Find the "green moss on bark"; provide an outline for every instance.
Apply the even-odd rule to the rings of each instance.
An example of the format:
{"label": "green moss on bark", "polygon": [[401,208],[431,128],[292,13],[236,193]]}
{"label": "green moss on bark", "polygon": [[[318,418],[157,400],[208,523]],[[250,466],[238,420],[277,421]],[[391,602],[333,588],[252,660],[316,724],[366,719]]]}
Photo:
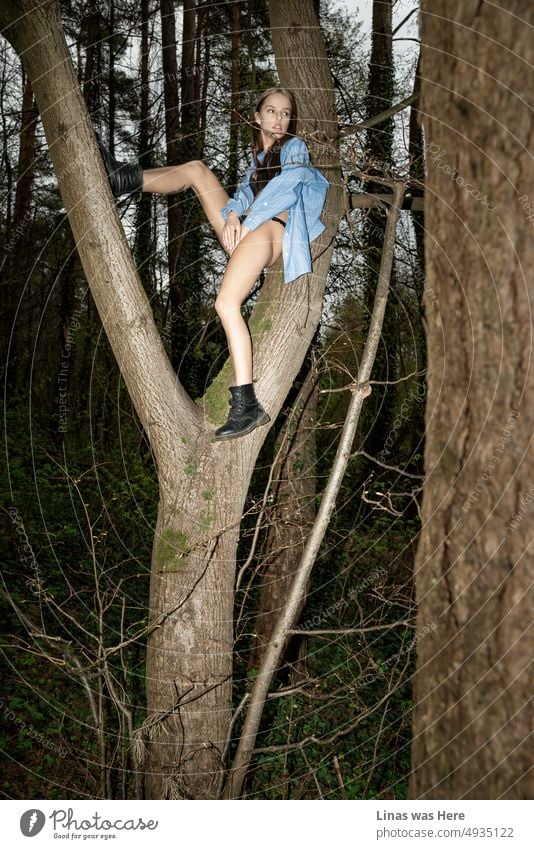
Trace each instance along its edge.
{"label": "green moss on bark", "polygon": [[199,527],[202,534],[207,535],[213,523],[214,515],[210,512],[200,514]]}
{"label": "green moss on bark", "polygon": [[[233,377],[231,360],[228,359],[205,393],[203,397],[196,399],[196,403],[203,409],[206,416],[216,425],[222,425],[227,420],[230,399],[228,389],[232,382]],[[260,300],[255,307],[252,316],[249,320],[249,329],[255,345],[259,338],[272,329],[272,304]]]}
{"label": "green moss on bark", "polygon": [[177,572],[185,567],[190,549],[189,539],[185,533],[167,528],[160,536],[156,543],[155,560],[156,568],[158,572]]}
{"label": "green moss on bark", "polygon": [[203,408],[205,414],[215,425],[223,424],[226,420],[228,413],[230,396],[229,398],[228,387],[232,380],[232,366],[230,360],[227,360],[223,367],[206,391],[202,398],[196,399],[196,403]]}
{"label": "green moss on bark", "polygon": [[270,331],[272,328],[271,305],[267,301],[263,302],[260,300],[256,305],[249,321],[249,327],[253,340],[255,341],[265,333]]}

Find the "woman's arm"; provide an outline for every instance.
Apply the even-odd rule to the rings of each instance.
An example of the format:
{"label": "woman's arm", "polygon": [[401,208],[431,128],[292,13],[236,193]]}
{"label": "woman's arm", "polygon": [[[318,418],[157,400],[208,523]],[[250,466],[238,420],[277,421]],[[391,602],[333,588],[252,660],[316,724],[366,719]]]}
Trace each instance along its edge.
{"label": "woman's arm", "polygon": [[255,167],[250,166],[247,170],[243,179],[238,186],[234,195],[221,210],[221,214],[225,220],[230,212],[235,212],[237,216],[243,213],[251,204],[253,200],[252,190],[249,185],[250,177]]}
{"label": "woman's arm", "polygon": [[242,230],[242,226],[239,217],[251,204],[253,200],[253,195],[249,185],[250,177],[254,169],[253,164],[247,170],[233,197],[228,202],[220,211],[225,223],[222,235],[222,243],[227,252],[231,255],[236,246],[245,234]]}

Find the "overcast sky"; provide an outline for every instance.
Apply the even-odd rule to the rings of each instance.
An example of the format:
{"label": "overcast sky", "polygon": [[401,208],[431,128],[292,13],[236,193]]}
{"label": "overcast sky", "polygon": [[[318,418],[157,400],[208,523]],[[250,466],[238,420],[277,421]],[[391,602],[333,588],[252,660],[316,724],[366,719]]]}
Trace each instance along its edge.
{"label": "overcast sky", "polygon": [[[372,14],[373,0],[335,0],[332,7],[337,8],[345,7],[348,12],[352,12],[358,20],[362,22],[364,31],[367,37],[370,37],[372,21]],[[412,41],[399,41],[403,38],[418,38],[418,14],[413,14],[407,22],[395,36],[396,41],[395,48],[404,51],[418,48]],[[394,5],[393,18],[393,29],[415,8],[419,8],[417,0],[398,0]]]}

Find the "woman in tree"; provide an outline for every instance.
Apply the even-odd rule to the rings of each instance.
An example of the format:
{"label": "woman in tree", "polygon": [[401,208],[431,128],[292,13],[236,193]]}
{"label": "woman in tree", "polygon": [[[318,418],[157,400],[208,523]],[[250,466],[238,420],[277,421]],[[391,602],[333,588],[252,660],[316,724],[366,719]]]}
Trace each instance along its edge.
{"label": "woman in tree", "polygon": [[192,188],[198,196],[208,220],[230,258],[214,305],[225,331],[233,365],[235,384],[230,387],[231,402],[228,421],[215,432],[215,439],[224,440],[243,436],[271,419],[256,398],[253,385],[252,348],[249,330],[241,314],[241,307],[262,270],[271,266],[283,255],[285,284],[312,270],[310,243],[326,229],[320,218],[329,182],[311,163],[306,143],[296,135],[297,110],[294,95],[285,88],[270,88],[263,92],[256,105],[252,125],[252,159],[243,179],[231,200],[212,170],[201,161],[194,160],[181,165],[142,170],[140,166],[117,162],[101,144],[101,149],[114,197],[140,191],[168,194]]}

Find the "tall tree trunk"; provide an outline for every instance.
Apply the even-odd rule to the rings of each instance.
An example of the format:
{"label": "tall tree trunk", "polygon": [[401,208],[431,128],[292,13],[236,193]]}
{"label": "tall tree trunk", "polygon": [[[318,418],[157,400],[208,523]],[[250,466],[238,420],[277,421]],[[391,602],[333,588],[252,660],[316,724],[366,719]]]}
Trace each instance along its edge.
{"label": "tall tree trunk", "polygon": [[[137,201],[136,216],[135,239],[133,251],[135,260],[144,289],[152,304],[154,304],[155,289],[154,268],[154,259],[155,246],[153,242],[153,200],[151,192],[142,193]],[[143,169],[149,169],[152,165],[152,158],[150,146],[150,100],[149,96],[150,86],[149,66],[150,50],[149,28],[150,14],[150,0],[141,0],[141,37],[140,76],[141,84],[138,159]]]}
{"label": "tall tree trunk", "polygon": [[239,62],[241,35],[240,14],[241,3],[237,0],[231,0],[231,96],[230,135],[228,181],[228,192],[231,196],[238,182],[238,175],[239,159],[238,152],[239,126],[241,121],[238,110],[240,87],[240,66]]}
{"label": "tall tree trunk", "polygon": [[17,368],[17,361],[19,350],[25,347],[20,337],[20,328],[16,326],[15,320],[21,289],[20,257],[25,257],[28,245],[30,244],[33,218],[31,201],[34,170],[38,112],[34,97],[31,81],[23,72],[23,88],[19,142],[19,151],[14,208],[11,226],[9,211],[6,217],[6,228],[4,245],[5,253],[1,264],[0,307],[0,354],[2,367],[4,371],[6,388],[9,394],[20,382],[20,373]]}
{"label": "tall tree trunk", "polygon": [[[416,380],[416,387],[412,383],[410,395],[412,399],[410,412],[406,417],[406,426],[409,430],[407,455],[411,458],[410,470],[418,474],[422,474],[422,450],[424,442],[424,407],[421,402],[426,386],[424,375],[427,367],[426,350],[426,340],[423,298],[425,279],[424,232],[424,211],[412,209],[410,213],[415,236],[415,253],[412,263],[412,279],[416,300],[410,344],[414,346],[412,358],[415,369],[420,375]],[[424,152],[423,133],[420,121],[419,100],[411,106],[409,124],[409,143],[410,179],[414,181],[411,193],[423,201],[424,168]],[[421,53],[416,66],[413,94],[420,96],[421,81],[420,76]]]}
{"label": "tall tree trunk", "polygon": [[[181,143],[181,139],[186,132],[186,128],[182,127],[179,103],[179,79],[192,76],[194,39],[196,17],[194,0],[185,0],[183,8],[182,61],[181,73],[178,71],[177,56],[175,10],[173,0],[161,0],[162,34],[162,56],[164,83],[167,165],[173,165],[195,157],[189,156],[182,158],[186,148]],[[181,357],[188,335],[182,316],[187,300],[187,293],[178,273],[180,250],[183,239],[183,224],[182,205],[185,199],[182,194],[174,194],[167,197],[168,249],[171,360],[174,368],[178,371]],[[189,138],[186,146],[190,145]],[[182,97],[184,87],[182,83]]]}
{"label": "tall tree trunk", "polygon": [[451,4],[445,0],[424,0],[423,5],[422,110],[427,149],[427,187],[425,199],[427,306],[433,289],[440,309],[428,309],[428,392],[423,527],[417,558],[416,584],[419,607],[411,795],[415,798],[456,799],[533,799],[534,793],[532,762],[532,711],[534,636],[532,615],[534,570],[531,547],[534,447],[534,368],[531,355],[534,247],[534,172],[531,166],[532,114],[524,93],[534,91],[534,7],[519,0]]}
{"label": "tall tree trunk", "polygon": [[0,222],[3,234],[7,235],[11,227],[13,208],[13,170],[10,153],[10,140],[7,130],[7,114],[9,98],[7,93],[8,89],[8,80],[11,76],[12,70],[12,58],[9,50],[5,44],[0,54],[0,112],[1,124],[3,131],[2,136],[1,159],[1,170],[4,185],[3,196],[3,208],[0,213]]}
{"label": "tall tree trunk", "polygon": [[[226,419],[231,368],[228,361],[205,393],[202,403],[195,404],[180,385],[167,359],[127,245],[60,24],[57,0],[6,0],[0,7],[0,25],[23,60],[32,84],[80,258],[105,329],[139,418],[150,440],[159,475],[160,491],[152,561],[147,674],[148,718],[139,733],[138,755],[147,774],[145,785],[149,798],[212,798],[221,786],[222,770],[221,753],[230,730],[233,637],[232,628],[236,546],[240,520],[252,470],[269,428],[258,429],[246,438],[223,444],[212,441],[213,428]],[[274,420],[297,374],[319,322],[327,269],[342,204],[339,174],[319,149],[311,148],[319,169],[328,165],[333,185],[324,213],[327,230],[311,247],[316,260],[313,273],[287,287],[283,285],[281,261],[268,276],[249,324],[254,343],[258,393]],[[277,1],[271,4],[294,23],[279,36],[280,72],[284,83],[304,95],[299,98],[300,113],[308,117],[303,129],[316,129],[319,141],[334,142],[327,134],[335,124],[335,105],[324,44],[311,3]],[[84,168],[66,167],[83,160]]]}
{"label": "tall tree trunk", "polygon": [[[367,120],[383,112],[393,105],[394,79],[392,36],[392,0],[373,0],[372,38],[367,97],[365,107]],[[365,289],[364,300],[368,321],[371,314],[380,268],[386,223],[386,213],[384,209],[368,209],[365,215],[362,239],[365,267]],[[376,387],[362,412],[362,430],[365,435],[366,451],[375,457],[382,450],[390,425],[394,410],[396,394],[394,387]],[[391,381],[397,379],[398,363],[398,330],[397,307],[394,296],[395,286],[395,270],[393,269],[391,285],[392,293],[387,305],[383,329],[383,340],[377,353],[373,377],[377,381]],[[365,153],[369,174],[383,175],[393,163],[393,116],[367,132]],[[370,181],[364,187],[365,192],[390,193],[388,188]],[[371,465],[369,469],[375,471],[377,466]]]}
{"label": "tall tree trunk", "polygon": [[[198,353],[192,341],[200,335],[204,325],[203,311],[200,307],[202,302],[203,281],[199,272],[202,238],[200,226],[205,218],[198,200],[192,192],[180,195],[176,205],[176,212],[173,231],[169,230],[170,261],[172,241],[172,265],[169,270],[172,315],[171,334],[171,356],[173,365],[187,389],[194,395],[200,394],[205,383],[205,377],[200,366]],[[180,82],[181,104],[180,116],[182,133],[178,145],[178,163],[200,158],[203,152],[200,147],[201,83],[201,50],[205,11],[193,0],[184,0],[184,18],[182,44],[182,61]]]}
{"label": "tall tree trunk", "polygon": [[[409,135],[410,178],[423,184],[425,179],[424,168],[424,151],[423,134],[418,100],[410,107]],[[424,273],[425,258],[424,253],[424,214],[420,211],[412,211],[411,214],[420,269]],[[413,94],[420,97],[421,89],[421,80],[420,76],[421,56],[420,51],[415,73]],[[423,196],[423,185],[411,191],[414,196]],[[418,292],[422,299],[423,290],[421,286]]]}
{"label": "tall tree trunk", "polygon": [[19,147],[19,154],[17,172],[17,179],[13,220],[13,228],[22,227],[23,231],[27,225],[30,214],[35,157],[36,137],[36,130],[38,118],[38,111],[35,103],[31,81],[25,76],[24,80]]}
{"label": "tall tree trunk", "polygon": [[[108,37],[109,53],[108,89],[109,103],[108,113],[109,143],[110,152],[114,154],[115,119],[116,117],[116,91],[114,42],[115,38],[115,0],[109,0],[109,33]],[[148,0],[143,0],[141,12],[141,25],[148,27]],[[143,86],[143,80],[141,80],[141,104],[143,104],[143,99],[148,99],[148,88],[146,92]],[[141,106],[141,112],[143,115],[143,106]]]}
{"label": "tall tree trunk", "polygon": [[103,38],[103,23],[102,14],[99,8],[98,0],[89,0],[87,14],[85,20],[87,31],[86,56],[83,87],[84,98],[91,116],[96,113],[100,100],[101,47]]}

